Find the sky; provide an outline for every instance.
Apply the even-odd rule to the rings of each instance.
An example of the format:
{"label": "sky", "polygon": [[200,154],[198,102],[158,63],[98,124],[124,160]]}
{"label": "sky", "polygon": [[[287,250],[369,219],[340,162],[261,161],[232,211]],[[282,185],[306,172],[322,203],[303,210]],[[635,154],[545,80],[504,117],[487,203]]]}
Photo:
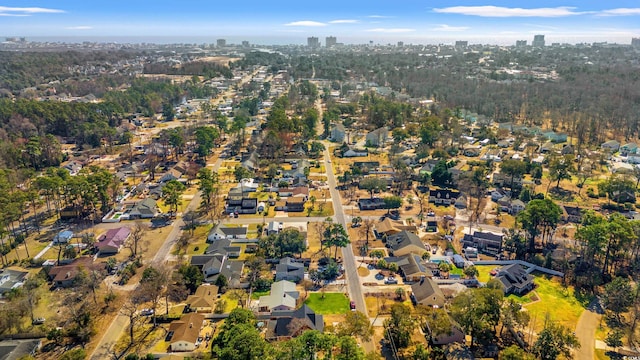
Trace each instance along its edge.
{"label": "sky", "polygon": [[196,42],[214,42],[218,38],[225,38],[232,43],[248,40],[257,44],[286,43],[306,43],[307,36],[318,36],[324,44],[324,37],[332,35],[337,37],[338,42],[357,43],[372,41],[376,43],[448,43],[458,40],[467,40],[471,43],[498,44],[512,44],[517,40],[532,40],[535,34],[545,34],[547,43],[556,42],[569,43],[605,41],[629,44],[632,37],[640,37],[640,0],[539,0],[535,1],[477,0],[377,0],[360,1],[340,0],[306,1],[302,0],[268,1],[246,0],[239,2],[224,0],[20,0],[0,0],[0,36],[22,36],[32,39],[43,37],[74,38],[80,40],[100,37],[106,40],[135,38],[137,42],[165,37]]}

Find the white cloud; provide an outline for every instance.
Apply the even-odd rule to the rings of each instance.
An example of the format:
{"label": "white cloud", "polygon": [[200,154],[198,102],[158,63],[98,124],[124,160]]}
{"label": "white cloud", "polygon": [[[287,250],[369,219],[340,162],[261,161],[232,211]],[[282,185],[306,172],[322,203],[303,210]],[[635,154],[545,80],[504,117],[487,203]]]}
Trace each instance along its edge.
{"label": "white cloud", "polygon": [[33,7],[14,7],[0,6],[0,16],[29,16],[33,14],[44,13],[64,13],[63,10],[47,8]]}
{"label": "white cloud", "polygon": [[89,30],[94,28],[91,26],[69,26],[71,27],[67,27],[64,29],[71,30]]}
{"label": "white cloud", "polygon": [[493,6],[453,6],[455,7],[439,8],[434,8],[433,11],[439,13],[457,14],[484,17],[560,17],[587,14],[590,12],[577,12],[574,7],[537,8],[532,8],[528,9],[522,8],[512,8]]}
{"label": "white cloud", "polygon": [[359,23],[359,21],[354,19],[337,19],[339,20],[334,20],[328,22],[331,24],[350,24]]}
{"label": "white cloud", "polygon": [[430,29],[433,31],[453,32],[458,32],[465,31],[469,29],[469,27],[460,26],[458,27],[454,26],[450,26],[446,24],[441,24],[436,28]]}
{"label": "white cloud", "polygon": [[372,28],[374,29],[370,29],[364,30],[368,32],[387,33],[404,33],[417,31],[415,29],[405,28]]}
{"label": "white cloud", "polygon": [[284,24],[284,26],[291,26],[310,27],[319,27],[326,26],[326,24],[321,22],[306,20],[302,21],[297,21]]}
{"label": "white cloud", "polygon": [[627,16],[640,15],[640,8],[618,8],[614,9],[604,10],[598,13],[599,16]]}

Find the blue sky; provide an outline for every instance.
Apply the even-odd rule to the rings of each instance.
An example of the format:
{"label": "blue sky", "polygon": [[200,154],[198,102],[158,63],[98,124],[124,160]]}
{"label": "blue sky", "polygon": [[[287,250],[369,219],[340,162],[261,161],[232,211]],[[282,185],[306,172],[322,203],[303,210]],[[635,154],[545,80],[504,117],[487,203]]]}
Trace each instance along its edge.
{"label": "blue sky", "polygon": [[42,36],[115,37],[133,36],[141,38],[154,36],[227,38],[238,41],[243,38],[257,42],[269,43],[269,39],[289,39],[291,43],[304,43],[307,36],[315,35],[322,38],[332,34],[345,43],[373,40],[377,42],[437,43],[463,39],[472,42],[512,44],[516,39],[532,40],[534,34],[545,34],[548,42],[579,42],[603,41],[629,43],[632,37],[640,37],[640,0],[597,1],[591,0],[540,0],[536,1],[472,0],[371,0],[364,2],[330,0],[311,2],[301,0],[271,1],[246,0],[241,2],[206,0],[132,0],[128,1],[116,0],[59,0],[55,1],[29,0],[0,1],[0,36],[15,36],[38,37]]}

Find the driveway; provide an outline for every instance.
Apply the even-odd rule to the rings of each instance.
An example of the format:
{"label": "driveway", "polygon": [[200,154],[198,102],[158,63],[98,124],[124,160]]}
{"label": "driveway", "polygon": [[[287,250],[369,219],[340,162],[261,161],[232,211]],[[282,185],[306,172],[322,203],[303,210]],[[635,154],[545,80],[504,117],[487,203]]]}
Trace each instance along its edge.
{"label": "driveway", "polygon": [[576,359],[583,359],[588,360],[595,359],[595,353],[594,351],[596,343],[595,338],[595,333],[600,321],[602,310],[597,300],[593,300],[589,305],[588,308],[584,310],[580,317],[576,326],[575,334],[581,345],[580,349],[576,350]]}

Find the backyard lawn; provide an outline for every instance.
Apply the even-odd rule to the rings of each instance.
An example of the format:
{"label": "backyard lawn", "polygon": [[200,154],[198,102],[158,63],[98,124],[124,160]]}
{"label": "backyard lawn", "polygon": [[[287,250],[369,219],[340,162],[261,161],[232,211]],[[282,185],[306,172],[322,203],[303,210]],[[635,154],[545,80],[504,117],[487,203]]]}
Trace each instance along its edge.
{"label": "backyard lawn", "polygon": [[[513,299],[522,304],[525,309],[530,313],[533,322],[535,318],[535,324],[532,323],[536,331],[540,331],[543,327],[545,319],[548,313],[549,320],[560,323],[572,329],[575,328],[579,317],[584,309],[583,304],[575,297],[573,287],[564,288],[561,283],[559,278],[534,273],[536,288],[524,296],[509,295],[508,298]],[[495,268],[500,267],[495,265],[475,265],[479,272],[478,281],[485,283],[491,279],[490,271]]]}
{"label": "backyard lawn", "polygon": [[307,305],[318,314],[338,314],[347,313],[349,310],[349,301],[347,297],[344,293],[324,293],[324,297],[322,293],[310,293],[308,299],[304,302]]}
{"label": "backyard lawn", "polygon": [[573,287],[564,288],[559,279],[535,274],[535,281],[536,285],[535,293],[539,299],[523,305],[530,313],[532,321],[535,318],[534,330],[539,331],[543,328],[546,316],[549,316],[549,320],[566,326],[571,329],[575,328],[579,317],[584,310],[584,306],[580,302],[575,296]]}

